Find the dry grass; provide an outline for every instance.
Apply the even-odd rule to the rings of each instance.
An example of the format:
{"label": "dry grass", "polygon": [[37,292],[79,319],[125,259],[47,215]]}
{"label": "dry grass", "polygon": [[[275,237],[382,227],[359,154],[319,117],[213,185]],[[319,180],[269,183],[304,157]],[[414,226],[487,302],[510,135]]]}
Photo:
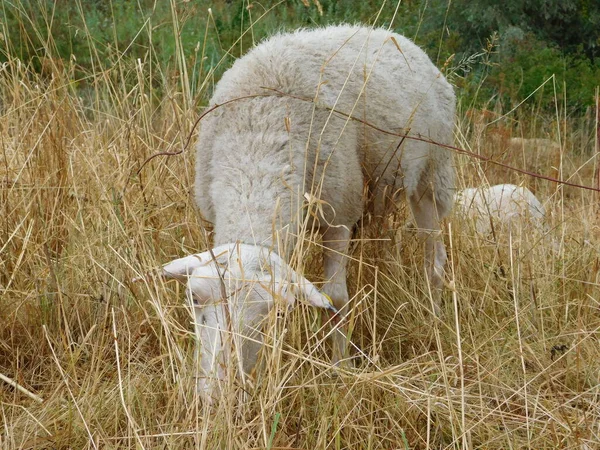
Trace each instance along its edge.
{"label": "dry grass", "polygon": [[[443,319],[433,318],[423,287],[420,245],[411,234],[370,229],[357,236],[349,282],[355,298],[353,343],[364,353],[353,371],[334,371],[330,365],[327,332],[316,312],[303,308],[279,318],[274,313],[265,324],[266,344],[255,380],[243,389],[233,376],[228,394],[211,410],[203,407],[195,392],[191,318],[177,283],[132,286],[128,281],[137,274],[179,256],[207,248],[207,233],[192,203],[193,152],[153,159],[136,175],[143,162],[155,152],[179,150],[196,116],[192,101],[183,90],[185,75],[165,76],[164,96],[158,100],[152,95],[146,65],[101,67],[84,82],[85,99],[71,83],[68,64],[57,64],[39,76],[14,59],[0,71],[1,112],[0,133],[0,372],[43,399],[41,403],[6,383],[0,383],[0,448],[61,448],[598,448],[600,437],[600,308],[597,201],[591,192],[537,183],[537,192],[549,211],[549,237],[541,238],[528,230],[494,240],[474,235],[471,225],[456,217],[449,219],[445,241],[450,244],[449,278],[455,289],[446,291]],[[593,185],[593,122],[560,120],[560,126],[532,126],[533,120],[511,125],[531,137],[547,137],[542,130],[555,132],[563,144],[563,175],[583,184]],[[460,184],[530,180],[462,157],[457,158]],[[486,152],[472,119],[461,115],[457,144]],[[318,278],[318,255],[313,244],[306,269]],[[519,157],[504,156],[504,160],[519,166]],[[401,217],[387,228],[402,229]]]}

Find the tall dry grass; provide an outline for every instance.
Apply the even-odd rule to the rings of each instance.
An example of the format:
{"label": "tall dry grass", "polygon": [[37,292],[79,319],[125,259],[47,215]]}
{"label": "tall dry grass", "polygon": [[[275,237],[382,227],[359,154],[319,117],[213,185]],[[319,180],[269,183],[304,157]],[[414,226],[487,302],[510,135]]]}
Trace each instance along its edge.
{"label": "tall dry grass", "polygon": [[[213,409],[204,407],[196,394],[191,317],[178,284],[155,281],[135,287],[127,280],[170,259],[207,248],[209,235],[192,203],[193,151],[153,159],[137,172],[152,154],[181,150],[198,113],[182,60],[176,72],[164,73],[163,96],[153,93],[150,63],[96,60],[96,69],[75,85],[73,63],[48,59],[41,75],[14,58],[0,69],[0,178],[0,372],[31,394],[3,381],[0,385],[1,448],[64,448],[600,448],[600,308],[597,201],[593,193],[575,188],[563,189],[546,182],[535,185],[549,212],[547,237],[526,229],[490,237],[477,236],[472,225],[458,216],[448,219],[445,238],[449,249],[448,277],[452,288],[445,291],[442,317],[434,318],[423,287],[421,243],[404,229],[406,209],[386,224],[358,231],[350,263],[356,368],[345,371],[332,369],[326,337],[330,330],[315,311],[305,308],[266,318],[263,361],[253,380],[244,386],[233,376],[229,377],[230,388]],[[507,128],[513,136],[551,137],[561,143],[559,175],[590,186],[594,181],[594,116],[576,121],[557,115],[547,122],[522,108],[519,120],[509,115]],[[532,179],[460,155],[457,162],[460,186],[509,181],[530,184]],[[487,137],[472,115],[459,114],[457,145],[485,154]],[[306,271],[319,280],[319,243],[307,242]],[[521,168],[519,155],[503,155],[503,160]]]}

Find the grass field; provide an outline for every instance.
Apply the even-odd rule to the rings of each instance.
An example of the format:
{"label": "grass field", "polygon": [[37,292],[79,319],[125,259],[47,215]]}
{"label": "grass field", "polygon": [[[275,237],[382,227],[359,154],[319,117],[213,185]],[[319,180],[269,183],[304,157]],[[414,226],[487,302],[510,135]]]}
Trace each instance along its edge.
{"label": "grass field", "polygon": [[[172,71],[161,73],[160,97],[152,85],[157,68],[146,62],[111,61],[86,74],[85,82],[73,83],[74,61],[44,60],[44,71],[36,72],[15,58],[0,67],[0,374],[15,381],[25,392],[6,380],[0,382],[0,447],[4,449],[229,448],[305,449],[320,448],[370,448],[600,449],[600,240],[598,193],[541,180],[463,155],[456,156],[460,187],[503,182],[521,183],[534,189],[548,211],[547,230],[540,234],[526,226],[510,235],[500,229],[495,237],[477,236],[471,223],[454,215],[446,222],[445,240],[449,249],[448,281],[441,318],[433,316],[424,288],[420,243],[404,226],[408,214],[404,208],[384,226],[370,227],[357,234],[350,269],[350,289],[354,298],[352,341],[362,354],[353,370],[333,370],[327,333],[317,312],[303,307],[282,316],[267,317],[262,364],[253,381],[243,387],[231,376],[231,390],[213,409],[203,406],[195,391],[194,337],[182,287],[175,282],[132,285],[131,278],[177,257],[207,249],[210,235],[192,202],[194,148],[184,148],[212,79],[197,80],[193,89],[183,61],[176,60]],[[576,118],[566,116],[558,97],[554,114],[544,114],[527,102],[503,116],[459,106],[456,145],[515,167],[589,186],[596,185],[597,117],[594,111]],[[559,143],[561,150],[541,157],[545,164],[531,166],[523,153],[507,153],[502,143],[508,136],[550,138]],[[319,242],[306,242],[306,274],[319,281]],[[182,151],[179,155],[149,158],[156,153]]]}

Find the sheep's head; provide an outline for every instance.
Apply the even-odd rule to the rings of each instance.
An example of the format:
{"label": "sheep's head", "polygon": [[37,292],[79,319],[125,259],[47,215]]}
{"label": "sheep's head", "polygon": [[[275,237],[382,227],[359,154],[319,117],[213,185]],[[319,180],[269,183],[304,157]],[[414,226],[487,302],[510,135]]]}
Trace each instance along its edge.
{"label": "sheep's head", "polygon": [[[194,304],[198,342],[196,357],[200,360],[201,372],[197,388],[205,400],[212,402],[219,390],[217,380],[225,378],[224,368],[231,359],[231,348],[223,343],[223,336],[233,336],[237,343],[234,350],[239,354],[237,360],[243,372],[250,373],[255,365],[262,341],[260,325],[265,315],[276,305],[293,306],[298,298],[304,300],[311,305],[328,310],[332,313],[337,312],[328,297],[318,291],[314,285],[296,272],[275,253],[264,247],[241,244],[227,244],[202,253],[175,260],[163,266],[161,275],[165,278],[174,278],[187,283],[187,296]],[[231,331],[222,335],[220,330]]]}

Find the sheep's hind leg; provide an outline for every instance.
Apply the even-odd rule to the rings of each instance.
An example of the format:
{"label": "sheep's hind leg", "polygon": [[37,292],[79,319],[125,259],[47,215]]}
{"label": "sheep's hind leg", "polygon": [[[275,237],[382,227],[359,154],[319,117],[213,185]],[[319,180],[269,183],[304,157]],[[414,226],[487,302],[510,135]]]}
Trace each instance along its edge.
{"label": "sheep's hind leg", "polygon": [[429,285],[431,288],[432,306],[435,313],[439,316],[440,308],[441,293],[444,283],[444,270],[447,258],[445,247],[442,236],[440,224],[441,216],[439,209],[436,205],[433,197],[433,193],[431,189],[427,189],[420,195],[414,194],[409,197],[409,201],[415,221],[419,229],[419,233],[425,236],[425,271]]}
{"label": "sheep's hind leg", "polygon": [[[349,296],[346,281],[347,254],[351,236],[350,228],[342,226],[328,228],[323,234],[324,256],[324,273],[326,281],[322,288],[323,292],[329,296],[338,310],[343,325],[344,319],[348,313],[348,308]],[[334,331],[332,336],[333,344],[333,360],[334,364],[347,366],[348,362],[348,339],[345,325]]]}

